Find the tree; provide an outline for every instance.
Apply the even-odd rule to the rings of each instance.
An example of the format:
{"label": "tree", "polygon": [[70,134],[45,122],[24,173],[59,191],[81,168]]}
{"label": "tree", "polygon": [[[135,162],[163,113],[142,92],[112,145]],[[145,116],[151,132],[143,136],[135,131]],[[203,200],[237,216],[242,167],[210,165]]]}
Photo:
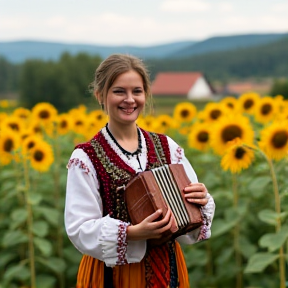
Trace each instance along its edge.
{"label": "tree", "polygon": [[276,80],[275,80],[272,86],[270,93],[270,95],[274,96],[278,95],[282,95],[285,99],[288,99],[288,79],[278,79]]}

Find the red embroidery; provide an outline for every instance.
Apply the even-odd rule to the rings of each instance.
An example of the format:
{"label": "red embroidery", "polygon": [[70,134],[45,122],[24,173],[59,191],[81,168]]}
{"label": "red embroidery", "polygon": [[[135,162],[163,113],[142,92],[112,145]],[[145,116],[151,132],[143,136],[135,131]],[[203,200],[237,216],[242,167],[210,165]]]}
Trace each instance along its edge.
{"label": "red embroidery", "polygon": [[128,263],[126,258],[127,244],[126,238],[127,232],[127,228],[129,225],[128,223],[122,222],[121,222],[118,228],[118,243],[117,247],[118,259],[116,263],[116,265],[123,265]]}
{"label": "red embroidery", "polygon": [[177,163],[179,163],[183,157],[182,156],[182,148],[181,147],[177,147],[176,151],[175,156],[178,160],[177,159]]}
{"label": "red embroidery", "polygon": [[83,173],[89,174],[90,171],[88,167],[84,162],[77,158],[72,158],[74,159],[70,159],[67,165],[67,169],[71,168],[72,165],[78,166],[80,168],[85,172]]}

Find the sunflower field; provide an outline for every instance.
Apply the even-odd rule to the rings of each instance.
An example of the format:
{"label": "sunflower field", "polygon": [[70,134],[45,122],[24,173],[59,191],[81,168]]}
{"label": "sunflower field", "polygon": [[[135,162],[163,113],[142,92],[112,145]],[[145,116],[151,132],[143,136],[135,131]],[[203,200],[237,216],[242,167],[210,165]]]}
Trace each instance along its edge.
{"label": "sunflower field", "polygon": [[[237,98],[228,96],[217,102],[209,102],[201,111],[191,102],[181,102],[176,104],[171,115],[143,115],[138,120],[139,126],[150,131],[167,134],[183,147],[187,156],[198,176],[199,181],[204,183],[217,204],[212,227],[212,235],[210,239],[190,246],[183,246],[191,283],[194,288],[246,287],[255,288],[288,287],[288,160],[288,102],[280,95],[275,97],[263,96],[253,92],[248,92]],[[62,288],[75,287],[77,271],[81,256],[66,236],[63,217],[64,212],[67,163],[75,145],[90,139],[107,123],[107,115],[101,110],[89,111],[87,107],[81,106],[60,114],[55,107],[48,103],[38,103],[30,110],[6,101],[0,101],[0,275],[0,288],[36,288]]]}

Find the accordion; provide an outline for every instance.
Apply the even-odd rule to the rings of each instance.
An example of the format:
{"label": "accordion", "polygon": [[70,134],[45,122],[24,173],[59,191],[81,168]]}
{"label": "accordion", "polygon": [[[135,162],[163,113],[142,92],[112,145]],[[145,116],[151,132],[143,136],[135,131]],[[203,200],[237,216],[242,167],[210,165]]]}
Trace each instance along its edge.
{"label": "accordion", "polygon": [[187,176],[182,164],[168,164],[161,166],[161,167],[139,173],[125,186],[124,197],[126,205],[131,222],[133,225],[137,224],[156,211],[161,208],[162,210],[162,215],[159,220],[163,218],[167,212],[169,207],[172,212],[173,222],[170,229],[166,231],[161,239],[155,239],[158,245],[172,238],[173,239],[197,228],[203,224],[203,220],[199,205],[189,202],[185,199],[183,189],[191,182]]}

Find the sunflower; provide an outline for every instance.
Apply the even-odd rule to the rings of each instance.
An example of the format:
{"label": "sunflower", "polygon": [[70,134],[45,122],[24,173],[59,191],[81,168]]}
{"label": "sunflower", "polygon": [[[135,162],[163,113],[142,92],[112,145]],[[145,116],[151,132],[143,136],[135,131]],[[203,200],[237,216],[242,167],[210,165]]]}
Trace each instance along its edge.
{"label": "sunflower", "polygon": [[239,110],[240,113],[244,113],[253,114],[257,103],[260,99],[260,95],[258,93],[252,92],[248,92],[250,93],[245,93],[241,95],[240,96],[238,100],[239,104],[238,106]]}
{"label": "sunflower", "polygon": [[9,107],[9,101],[7,100],[0,100],[0,108],[4,108],[4,109]]}
{"label": "sunflower", "polygon": [[25,155],[27,155],[31,149],[37,145],[38,145],[44,141],[39,135],[35,134],[31,135],[29,135],[23,140],[21,145],[22,147],[22,153]]}
{"label": "sunflower", "polygon": [[197,109],[194,104],[193,104],[189,102],[181,102],[176,105],[173,112],[173,117],[176,121],[181,123],[182,122],[188,123],[192,121],[195,117],[197,113]]}
{"label": "sunflower", "polygon": [[262,98],[257,102],[255,110],[255,118],[257,122],[264,124],[269,122],[274,119],[275,115],[277,115],[280,107],[278,102],[273,99],[272,97],[267,96]]}
{"label": "sunflower", "polygon": [[227,150],[221,160],[221,165],[224,171],[230,170],[232,174],[236,173],[240,173],[243,169],[247,169],[250,166],[254,159],[254,150],[251,148],[244,145],[242,141],[238,138],[235,139],[229,143],[229,146]]}
{"label": "sunflower", "polygon": [[14,110],[12,115],[17,117],[23,120],[24,120],[28,119],[31,113],[32,112],[28,109],[21,107],[18,108]]}
{"label": "sunflower", "polygon": [[228,143],[238,137],[245,144],[249,145],[253,143],[254,136],[254,132],[248,118],[240,114],[233,113],[225,116],[220,119],[211,128],[211,134],[210,143],[215,153],[219,155],[223,155],[228,147]]}
{"label": "sunflower", "polygon": [[220,103],[226,105],[227,108],[231,110],[235,110],[238,104],[238,100],[234,97],[231,96],[227,96],[221,100]]}
{"label": "sunflower", "polygon": [[57,131],[59,135],[64,135],[68,133],[69,131],[73,130],[73,127],[74,123],[71,117],[68,113],[63,113],[59,115],[58,116],[56,121],[57,125]]}
{"label": "sunflower", "polygon": [[198,118],[204,121],[209,122],[213,122],[218,121],[218,120],[229,112],[230,112],[226,105],[221,103],[209,103],[205,106],[204,110],[201,111],[201,113],[198,113]]}
{"label": "sunflower", "polygon": [[142,116],[138,117],[137,121],[137,125],[143,129],[146,130],[151,131],[149,130],[153,129],[153,124],[156,120],[156,118],[155,117],[151,115],[148,115],[144,117]]}
{"label": "sunflower", "polygon": [[101,129],[106,124],[108,120],[108,116],[107,115],[104,111],[100,110],[96,110],[91,112],[88,114],[88,129],[93,131],[97,131]]}
{"label": "sunflower", "polygon": [[50,122],[54,120],[57,114],[58,113],[56,109],[52,104],[46,102],[42,102],[37,104],[32,108],[32,117],[37,120],[45,123],[48,122]]}
{"label": "sunflower", "polygon": [[40,172],[47,172],[54,161],[53,151],[51,146],[46,142],[42,141],[39,142],[36,142],[34,147],[31,148],[29,154],[29,160],[30,158],[32,168]]}
{"label": "sunflower", "polygon": [[20,132],[24,129],[25,125],[18,117],[11,115],[6,117],[1,121],[1,129],[3,129],[7,128],[12,130],[16,132]]}
{"label": "sunflower", "polygon": [[69,115],[71,115],[72,122],[73,122],[72,127],[73,127],[73,131],[78,134],[85,134],[88,128],[88,126],[87,115],[83,113],[80,113],[76,114],[74,113],[70,114],[69,112]]}
{"label": "sunflower", "polygon": [[206,123],[203,123],[197,122],[191,127],[190,132],[188,135],[188,143],[191,148],[194,148],[202,151],[206,151],[209,147],[210,131],[210,125]]}
{"label": "sunflower", "polygon": [[8,114],[3,112],[0,112],[0,124],[1,126],[1,122],[7,117],[8,117]]}
{"label": "sunflower", "polygon": [[159,115],[152,124],[151,129],[154,132],[161,133],[165,133],[166,131],[175,127],[175,122],[171,116],[164,114],[160,115]]}
{"label": "sunflower", "polygon": [[260,139],[259,144],[260,149],[271,159],[279,160],[283,158],[288,156],[288,121],[284,121],[280,122],[274,122],[270,125],[262,130],[260,135],[261,135]]}
{"label": "sunflower", "polygon": [[0,139],[0,162],[2,165],[6,165],[10,163],[13,159],[16,160],[15,156],[15,152],[16,152],[20,145],[20,139],[19,134],[14,131],[10,129],[6,128],[1,130]]}

